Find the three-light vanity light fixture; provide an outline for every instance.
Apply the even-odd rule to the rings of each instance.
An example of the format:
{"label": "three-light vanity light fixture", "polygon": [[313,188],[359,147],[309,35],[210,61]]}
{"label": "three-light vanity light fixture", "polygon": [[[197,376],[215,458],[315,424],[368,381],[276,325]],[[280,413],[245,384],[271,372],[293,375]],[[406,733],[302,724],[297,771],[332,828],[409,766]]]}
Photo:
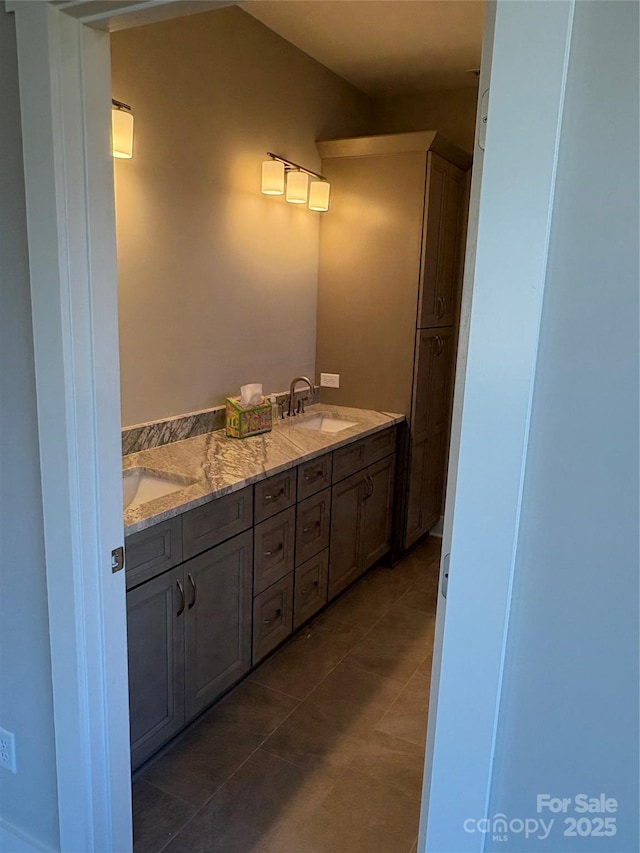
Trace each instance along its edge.
{"label": "three-light vanity light fixture", "polygon": [[134,120],[130,105],[117,100],[112,99],[112,149],[113,157],[119,159],[131,159],[133,156],[133,130]]}
{"label": "three-light vanity light fixture", "polygon": [[[262,162],[262,193],[268,195],[285,195],[286,201],[295,204],[308,204],[309,209],[313,211],[324,212],[329,209],[330,184],[325,177],[318,173],[294,163],[270,152],[266,153],[270,159]],[[310,176],[313,180],[309,181]]]}

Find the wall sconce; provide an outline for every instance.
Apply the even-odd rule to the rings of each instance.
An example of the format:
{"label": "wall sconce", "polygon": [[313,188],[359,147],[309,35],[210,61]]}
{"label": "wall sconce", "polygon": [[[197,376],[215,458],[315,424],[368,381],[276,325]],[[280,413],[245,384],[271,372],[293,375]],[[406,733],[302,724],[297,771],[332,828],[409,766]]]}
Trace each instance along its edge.
{"label": "wall sconce", "polygon": [[134,119],[130,106],[122,102],[112,99],[112,152],[114,158],[123,159],[131,159],[133,155],[133,131]]}
{"label": "wall sconce", "polygon": [[[269,152],[266,154],[272,159],[262,162],[262,193],[269,195],[283,195],[286,181],[286,200],[291,203],[298,204],[308,204],[310,210],[324,212],[329,209],[329,202],[330,184],[324,176]],[[309,176],[316,179],[309,184]]]}

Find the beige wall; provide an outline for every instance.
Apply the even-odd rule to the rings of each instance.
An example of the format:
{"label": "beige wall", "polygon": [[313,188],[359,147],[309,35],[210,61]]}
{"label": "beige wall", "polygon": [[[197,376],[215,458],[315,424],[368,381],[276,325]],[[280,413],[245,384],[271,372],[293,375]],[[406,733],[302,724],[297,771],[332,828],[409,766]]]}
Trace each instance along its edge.
{"label": "beige wall", "polygon": [[370,130],[369,99],[238,8],[230,8],[112,34],[113,97],[132,104],[135,116],[135,155],[132,161],[116,161],[116,183],[123,426],[204,408],[221,402],[244,382],[262,381],[265,391],[283,390],[296,373],[314,374],[319,214],[260,193],[260,167],[268,149],[312,168],[320,168],[316,139],[363,134]]}
{"label": "beige wall", "polygon": [[388,133],[432,129],[437,130],[466,151],[472,152],[473,148],[477,97],[477,86],[470,88],[431,92],[375,99],[373,103],[374,110],[373,119],[376,133]]}

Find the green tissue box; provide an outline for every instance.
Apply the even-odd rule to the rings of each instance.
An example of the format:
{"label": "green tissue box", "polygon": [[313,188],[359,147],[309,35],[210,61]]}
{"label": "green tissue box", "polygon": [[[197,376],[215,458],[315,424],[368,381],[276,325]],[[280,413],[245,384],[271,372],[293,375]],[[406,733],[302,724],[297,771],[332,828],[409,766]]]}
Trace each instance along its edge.
{"label": "green tissue box", "polygon": [[239,397],[227,397],[226,402],[226,435],[235,438],[244,438],[271,431],[272,427],[272,412],[271,403],[262,398],[263,402],[254,406],[245,408],[241,406]]}

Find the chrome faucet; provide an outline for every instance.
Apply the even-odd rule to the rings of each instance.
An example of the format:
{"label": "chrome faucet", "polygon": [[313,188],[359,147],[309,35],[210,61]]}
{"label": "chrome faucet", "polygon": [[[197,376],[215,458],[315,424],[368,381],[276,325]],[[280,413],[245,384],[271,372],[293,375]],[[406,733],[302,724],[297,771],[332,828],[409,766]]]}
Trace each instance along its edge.
{"label": "chrome faucet", "polygon": [[[294,409],[294,400],[295,388],[298,382],[306,382],[313,396],[315,393],[315,387],[313,382],[306,376],[300,376],[293,379],[290,386],[288,406],[288,415],[289,417],[297,415]],[[305,397],[298,400],[297,414],[304,414],[304,403],[307,398]]]}

